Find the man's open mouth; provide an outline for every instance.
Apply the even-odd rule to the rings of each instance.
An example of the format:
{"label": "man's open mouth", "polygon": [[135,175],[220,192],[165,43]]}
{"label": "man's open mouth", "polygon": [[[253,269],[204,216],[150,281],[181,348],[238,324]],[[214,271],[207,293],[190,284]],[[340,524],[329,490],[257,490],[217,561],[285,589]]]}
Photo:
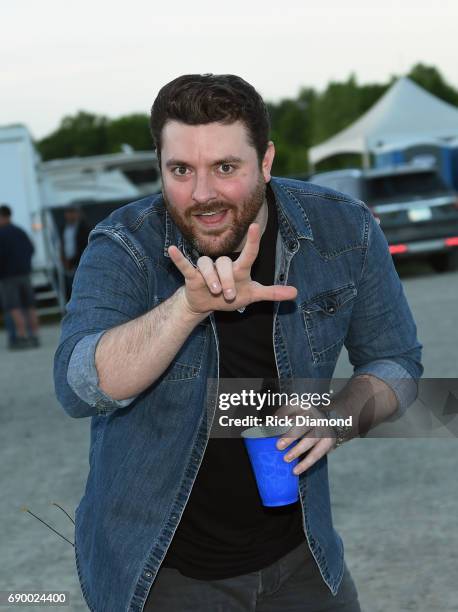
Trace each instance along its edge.
{"label": "man's open mouth", "polygon": [[194,213],[194,217],[198,220],[198,222],[206,226],[215,226],[221,224],[225,220],[227,215],[228,209],[222,209],[224,210],[212,211],[208,211],[200,213]]}

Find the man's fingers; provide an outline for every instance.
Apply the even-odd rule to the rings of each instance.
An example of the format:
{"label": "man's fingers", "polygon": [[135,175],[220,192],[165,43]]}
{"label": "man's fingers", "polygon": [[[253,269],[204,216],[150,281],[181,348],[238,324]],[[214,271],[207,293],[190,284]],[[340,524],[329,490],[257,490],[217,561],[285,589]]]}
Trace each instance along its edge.
{"label": "man's fingers", "polygon": [[195,269],[193,266],[176,246],[173,245],[168,248],[168,253],[171,259],[174,264],[180,271],[186,279],[190,280],[194,277],[195,273]]}
{"label": "man's fingers", "polygon": [[291,445],[294,441],[298,439],[300,436],[299,434],[295,437],[290,434],[290,431],[288,431],[288,436],[287,438],[285,434],[285,437],[281,436],[279,440],[277,441],[276,445],[277,449],[282,450],[286,448]]}
{"label": "man's fingers", "polygon": [[279,301],[294,300],[297,296],[297,289],[292,286],[277,285],[265,286],[258,283],[254,283],[254,288],[252,292],[252,302],[263,301]]}
{"label": "man's fingers", "polygon": [[305,433],[298,442],[289,448],[287,453],[283,456],[285,461],[290,462],[306,452],[317,443],[316,439],[312,437],[308,437]]}
{"label": "man's fingers", "polygon": [[233,263],[231,259],[226,256],[222,256],[215,260],[215,265],[222,288],[225,299],[232,301],[236,296],[236,291],[234,278],[233,273]]}
{"label": "man's fingers", "polygon": [[240,255],[237,260],[237,266],[241,269],[250,270],[258,254],[261,235],[260,232],[260,226],[256,223],[251,223],[248,229],[246,241]]}
{"label": "man's fingers", "polygon": [[308,452],[305,458],[302,460],[294,467],[293,472],[295,475],[299,475],[311,467],[325,455],[329,453],[334,448],[335,444],[335,440],[331,438],[323,438],[316,443]]}
{"label": "man's fingers", "polygon": [[207,256],[201,256],[197,261],[197,266],[201,273],[206,283],[208,288],[212,294],[219,294],[222,289],[220,281],[212,259]]}

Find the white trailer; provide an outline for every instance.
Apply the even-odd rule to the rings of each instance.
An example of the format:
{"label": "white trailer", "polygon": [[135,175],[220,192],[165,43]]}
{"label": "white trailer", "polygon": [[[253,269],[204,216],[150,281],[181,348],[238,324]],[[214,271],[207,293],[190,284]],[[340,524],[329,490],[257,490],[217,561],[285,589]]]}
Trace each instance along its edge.
{"label": "white trailer", "polygon": [[[28,234],[34,245],[35,251],[32,260],[32,283],[39,301],[38,305],[40,309],[40,301],[44,304],[57,297],[52,282],[52,265],[49,258],[47,243],[42,217],[43,199],[42,195],[43,177],[41,170],[41,161],[28,130],[24,125],[17,124],[8,126],[0,127],[0,203],[8,205],[12,211],[12,222],[20,227]],[[47,307],[45,312],[54,312],[60,310],[55,306]]]}
{"label": "white trailer", "polygon": [[0,128],[0,202],[9,205],[13,212],[13,222],[27,232],[35,247],[35,252],[33,258],[33,270],[42,270],[46,268],[46,254],[41,217],[42,202],[40,190],[40,159],[36,151],[29,133],[26,127],[22,125],[13,125]]}

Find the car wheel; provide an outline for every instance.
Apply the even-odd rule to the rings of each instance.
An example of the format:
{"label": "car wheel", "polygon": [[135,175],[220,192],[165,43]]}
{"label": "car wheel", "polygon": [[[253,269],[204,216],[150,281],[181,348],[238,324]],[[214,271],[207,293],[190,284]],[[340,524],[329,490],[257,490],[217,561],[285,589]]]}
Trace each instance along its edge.
{"label": "car wheel", "polygon": [[448,253],[437,253],[431,256],[429,260],[431,265],[435,271],[440,273],[443,272],[457,270],[458,268],[458,249]]}

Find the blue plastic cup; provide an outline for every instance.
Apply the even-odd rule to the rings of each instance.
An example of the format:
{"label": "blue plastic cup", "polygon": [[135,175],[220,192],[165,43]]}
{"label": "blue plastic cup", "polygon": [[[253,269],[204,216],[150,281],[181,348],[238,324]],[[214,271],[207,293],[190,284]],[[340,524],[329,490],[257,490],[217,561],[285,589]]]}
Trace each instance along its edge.
{"label": "blue plastic cup", "polygon": [[298,501],[299,497],[298,483],[300,478],[292,472],[294,467],[298,462],[298,458],[288,463],[282,458],[290,450],[291,446],[283,450],[277,449],[276,444],[279,439],[288,429],[282,428],[279,432],[279,428],[265,427],[260,427],[253,427],[243,431],[242,435],[255,476],[260,496],[264,506],[274,507],[287,505]]}

